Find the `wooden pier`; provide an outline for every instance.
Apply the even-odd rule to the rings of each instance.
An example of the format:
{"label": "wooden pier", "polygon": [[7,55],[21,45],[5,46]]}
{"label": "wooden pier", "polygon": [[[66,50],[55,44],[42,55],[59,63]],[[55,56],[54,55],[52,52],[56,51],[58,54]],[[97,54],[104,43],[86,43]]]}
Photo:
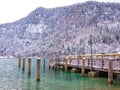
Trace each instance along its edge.
{"label": "wooden pier", "polygon": [[[111,85],[113,82],[113,73],[115,73],[119,74],[120,72],[120,54],[92,54],[92,61],[91,58],[91,54],[87,54],[83,55],[75,55],[63,56],[58,59],[60,60],[54,59],[54,61],[52,62],[48,63],[51,64],[49,65],[54,67],[59,66],[64,66],[65,73],[67,71],[68,67],[76,68],[80,68],[81,70],[81,76],[84,76],[85,74],[85,69],[87,69],[91,71],[88,73],[91,77],[91,75],[94,76],[96,75],[96,71],[100,71],[107,72],[108,74],[108,81]],[[54,62],[54,65],[53,63]]]}
{"label": "wooden pier", "polygon": [[[66,73],[68,69],[72,67],[71,72],[76,72],[78,71],[76,70],[81,71],[81,76],[84,77],[85,75],[86,70],[88,70],[88,76],[91,77],[96,77],[99,71],[100,72],[106,72],[108,76],[108,83],[112,84],[113,82],[113,75],[116,74],[120,74],[120,54],[91,54],[93,55],[89,54],[84,54],[86,55],[74,55],[64,56],[57,58],[52,58],[52,60],[49,60],[49,70],[51,66],[54,70],[57,70],[57,68],[62,69],[64,69]],[[37,60],[36,69],[37,67],[36,74],[36,81],[40,81],[40,61],[41,61],[39,57]],[[22,71],[25,72],[25,64],[26,58],[19,58],[18,63],[18,67],[20,68],[22,63]],[[32,58],[28,58],[28,74],[30,77],[31,73],[31,64]],[[46,62],[44,58],[43,66],[45,69],[45,64]]]}

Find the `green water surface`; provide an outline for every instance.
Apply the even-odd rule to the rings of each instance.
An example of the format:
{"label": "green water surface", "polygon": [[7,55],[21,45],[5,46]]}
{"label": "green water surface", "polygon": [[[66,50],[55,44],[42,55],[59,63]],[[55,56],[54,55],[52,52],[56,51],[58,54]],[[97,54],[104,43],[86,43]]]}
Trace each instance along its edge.
{"label": "green water surface", "polygon": [[51,69],[48,69],[48,63],[47,61],[44,68],[43,64],[43,60],[41,60],[41,73],[40,71],[41,78],[40,82],[36,82],[36,59],[32,59],[32,72],[31,76],[28,76],[27,74],[27,70],[28,64],[27,66],[28,60],[26,60],[26,63],[25,72],[22,72],[22,69],[18,67],[18,59],[0,59],[0,90],[120,90],[120,81],[114,81],[114,83],[113,85],[109,85],[107,82],[107,78],[91,78],[87,77],[87,74],[85,77],[81,77],[80,74],[81,73],[72,73],[69,71],[65,73],[64,71],[60,70],[55,71]]}

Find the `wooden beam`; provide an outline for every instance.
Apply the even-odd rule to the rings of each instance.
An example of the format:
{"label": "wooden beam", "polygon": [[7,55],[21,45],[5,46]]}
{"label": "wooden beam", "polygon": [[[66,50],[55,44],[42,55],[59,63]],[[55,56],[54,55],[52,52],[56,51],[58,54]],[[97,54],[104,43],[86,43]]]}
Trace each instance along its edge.
{"label": "wooden beam", "polygon": [[56,57],[53,64],[54,66],[54,70],[58,69],[57,68],[57,60]]}
{"label": "wooden beam", "polygon": [[84,59],[83,57],[82,62],[81,75],[82,77],[85,76],[85,57]]}
{"label": "wooden beam", "polygon": [[67,60],[68,62],[67,58],[64,58],[65,64],[65,71],[66,73],[68,69]]}
{"label": "wooden beam", "polygon": [[36,80],[39,81],[40,81],[40,58],[38,58],[37,61],[37,74],[36,72],[37,76],[36,74]]}
{"label": "wooden beam", "polygon": [[22,71],[26,70],[25,69],[25,58],[23,58],[22,67]]}
{"label": "wooden beam", "polygon": [[31,58],[28,58],[28,75],[31,75]]}
{"label": "wooden beam", "polygon": [[21,58],[19,58],[18,66],[21,67]]}
{"label": "wooden beam", "polygon": [[109,63],[108,72],[108,83],[113,84],[113,59],[109,59]]}

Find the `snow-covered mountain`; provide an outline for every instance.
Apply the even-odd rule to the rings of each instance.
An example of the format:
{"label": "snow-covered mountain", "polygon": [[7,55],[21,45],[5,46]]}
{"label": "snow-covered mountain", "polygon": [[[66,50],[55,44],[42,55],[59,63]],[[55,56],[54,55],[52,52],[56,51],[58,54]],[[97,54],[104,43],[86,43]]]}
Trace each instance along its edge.
{"label": "snow-covered mountain", "polygon": [[2,24],[0,26],[0,56],[3,55],[14,55],[18,56],[19,55],[23,56],[26,55],[26,56],[31,55],[35,56],[37,55],[41,55],[45,54],[46,56],[51,55],[62,55],[90,53],[91,48],[90,37],[92,34],[92,49],[93,53],[116,53],[120,52],[120,3],[105,3],[95,2],[89,1],[91,2],[79,3],[77,4],[64,7],[54,8],[48,9],[40,7],[30,13],[28,16],[21,19],[17,21],[12,23]]}

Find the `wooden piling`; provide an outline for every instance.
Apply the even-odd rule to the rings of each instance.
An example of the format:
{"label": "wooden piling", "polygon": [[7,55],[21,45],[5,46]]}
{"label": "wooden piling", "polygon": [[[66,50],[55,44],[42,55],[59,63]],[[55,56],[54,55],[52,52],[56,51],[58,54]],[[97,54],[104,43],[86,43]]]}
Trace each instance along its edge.
{"label": "wooden piling", "polygon": [[55,59],[54,62],[54,70],[58,69],[57,68],[57,59]]}
{"label": "wooden piling", "polygon": [[70,65],[72,61],[72,57],[69,58],[70,63]]}
{"label": "wooden piling", "polygon": [[21,67],[21,58],[19,58],[18,66]]}
{"label": "wooden piling", "polygon": [[23,58],[22,67],[22,71],[26,70],[25,69],[25,58]]}
{"label": "wooden piling", "polygon": [[46,60],[44,58],[44,67],[45,69],[45,64]]}
{"label": "wooden piling", "polygon": [[108,73],[108,82],[109,84],[113,84],[113,59],[111,57],[109,60]]}
{"label": "wooden piling", "polygon": [[67,58],[64,58],[65,64],[65,71],[66,73],[68,69],[67,60],[68,62]]}
{"label": "wooden piling", "polygon": [[28,61],[28,75],[31,75],[31,58],[29,58]]}
{"label": "wooden piling", "polygon": [[87,57],[88,63],[88,67],[90,67],[90,57],[89,56]]}
{"label": "wooden piling", "polygon": [[49,58],[48,68],[50,69],[50,60]]}
{"label": "wooden piling", "polygon": [[102,55],[102,67],[101,67],[102,69],[104,65],[104,61],[105,57],[106,56]]}
{"label": "wooden piling", "polygon": [[80,61],[79,63],[80,57],[81,56],[77,56],[77,63],[78,67],[79,65]]}
{"label": "wooden piling", "polygon": [[37,61],[37,74],[36,72],[37,76],[36,74],[36,80],[39,81],[40,81],[40,58],[38,58]]}
{"label": "wooden piling", "polygon": [[85,58],[83,58],[82,61],[82,65],[81,72],[81,76],[85,76]]}

